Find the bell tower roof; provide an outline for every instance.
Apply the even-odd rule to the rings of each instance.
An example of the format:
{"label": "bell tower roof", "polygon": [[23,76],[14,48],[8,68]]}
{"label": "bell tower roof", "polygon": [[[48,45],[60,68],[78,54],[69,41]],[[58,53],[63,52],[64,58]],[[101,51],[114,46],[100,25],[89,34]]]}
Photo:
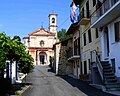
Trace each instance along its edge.
{"label": "bell tower roof", "polygon": [[49,17],[52,15],[58,16],[58,14],[52,13],[53,14],[49,14],[48,18]]}

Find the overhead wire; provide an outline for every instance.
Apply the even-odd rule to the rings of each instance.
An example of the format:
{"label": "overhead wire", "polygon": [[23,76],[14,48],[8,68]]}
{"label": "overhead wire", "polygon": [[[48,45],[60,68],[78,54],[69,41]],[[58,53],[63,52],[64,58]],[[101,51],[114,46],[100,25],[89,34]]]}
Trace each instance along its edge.
{"label": "overhead wire", "polygon": [[58,27],[58,29],[68,21],[69,17],[63,21]]}

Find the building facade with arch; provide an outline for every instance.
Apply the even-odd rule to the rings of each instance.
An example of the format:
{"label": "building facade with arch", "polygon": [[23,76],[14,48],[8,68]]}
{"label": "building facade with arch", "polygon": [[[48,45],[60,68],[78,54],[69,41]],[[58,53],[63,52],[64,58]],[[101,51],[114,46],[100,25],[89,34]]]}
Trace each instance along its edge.
{"label": "building facade with arch", "polygon": [[35,31],[30,33],[28,37],[25,37],[23,38],[25,46],[27,47],[27,50],[31,56],[32,56],[34,60],[34,64],[36,65],[45,64],[49,64],[50,62],[49,63],[50,56],[53,57],[54,55],[54,51],[52,49],[53,45],[58,41],[57,36],[57,14],[49,14],[49,30],[46,30],[46,29],[42,27],[39,29]]}

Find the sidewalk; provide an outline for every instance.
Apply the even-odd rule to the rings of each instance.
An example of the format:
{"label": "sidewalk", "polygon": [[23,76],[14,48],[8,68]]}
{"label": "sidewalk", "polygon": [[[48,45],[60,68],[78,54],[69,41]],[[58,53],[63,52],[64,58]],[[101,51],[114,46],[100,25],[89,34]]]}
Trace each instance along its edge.
{"label": "sidewalk", "polygon": [[83,92],[89,96],[120,96],[118,95],[114,95],[104,92],[101,90],[94,87],[90,85],[89,84],[88,82],[75,78],[68,76],[61,76],[61,78],[62,78],[68,82],[70,84],[75,87],[76,87]]}

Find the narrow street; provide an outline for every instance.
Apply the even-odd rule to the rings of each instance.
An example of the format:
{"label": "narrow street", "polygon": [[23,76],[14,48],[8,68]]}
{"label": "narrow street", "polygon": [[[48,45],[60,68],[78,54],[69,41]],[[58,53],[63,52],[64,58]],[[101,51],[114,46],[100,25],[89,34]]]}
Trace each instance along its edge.
{"label": "narrow street", "polygon": [[64,76],[60,77],[59,76],[55,76],[55,74],[49,71],[49,67],[47,66],[36,66],[32,73],[31,73],[27,76],[26,81],[28,83],[32,83],[31,87],[25,92],[24,92],[23,96],[113,96],[115,95],[111,95],[103,92],[102,91],[90,86],[85,82],[83,82],[81,81],[68,76]]}

